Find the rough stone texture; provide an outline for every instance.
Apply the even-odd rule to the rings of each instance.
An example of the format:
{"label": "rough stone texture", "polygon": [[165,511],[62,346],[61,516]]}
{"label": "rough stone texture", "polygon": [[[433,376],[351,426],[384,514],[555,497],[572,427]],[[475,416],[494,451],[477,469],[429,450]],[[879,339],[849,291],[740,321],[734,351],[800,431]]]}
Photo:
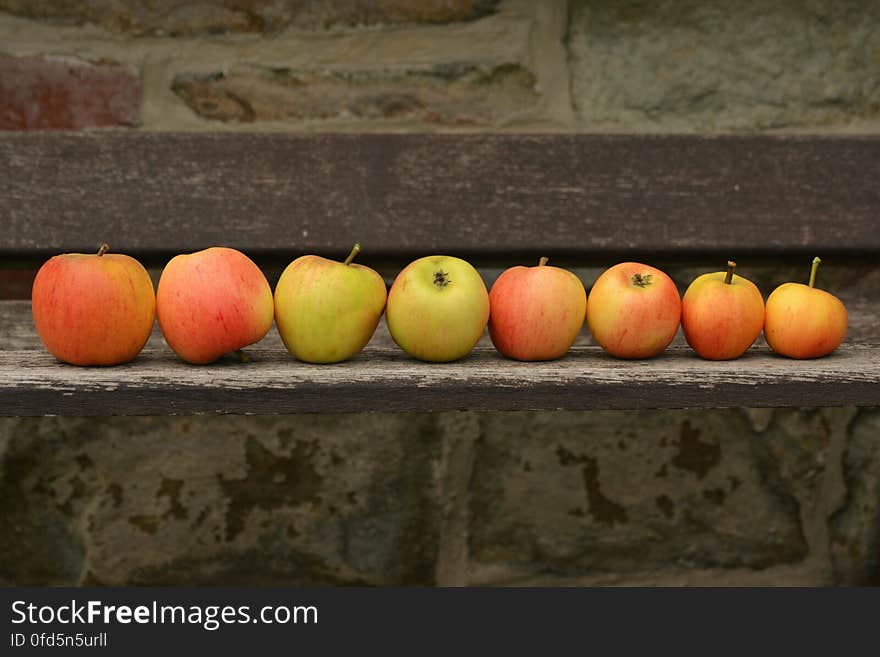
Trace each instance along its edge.
{"label": "rough stone texture", "polygon": [[[378,25],[360,29],[284,30],[265,37],[260,34],[197,35],[172,38],[137,37],[84,25],[63,25],[53,21],[36,21],[0,11],[0,43],[7,54],[31,56],[49,52],[123,62],[141,71],[143,86],[141,128],[170,131],[245,129],[252,131],[403,131],[544,130],[573,125],[563,38],[566,29],[567,3],[563,0],[507,0],[500,2],[276,3],[275,8],[317,8],[332,12],[340,7],[361,8],[368,15],[397,6],[411,8],[426,20],[445,20],[447,13],[472,8],[475,16],[493,10],[478,20]],[[112,3],[112,7],[146,7],[148,3]],[[206,16],[215,16],[210,4],[199,4]]]}
{"label": "rough stone texture", "polygon": [[488,420],[477,452],[471,501],[470,550],[476,580],[494,582],[540,573],[575,576],[621,571],[636,572],[671,566],[692,568],[725,567],[763,568],[805,558],[808,548],[799,522],[797,502],[786,489],[775,464],[749,429],[746,419],[736,412],[683,412],[662,414],[641,412],[622,414],[599,413],[555,415],[538,414],[495,416]]}
{"label": "rough stone texture", "polygon": [[880,4],[858,0],[835,2],[801,2],[797,0],[770,3],[757,0],[734,3],[711,0],[663,0],[657,3],[640,0],[581,0],[574,3],[568,37],[573,98],[576,111],[583,125],[644,131],[755,130],[804,126],[819,126],[880,118],[880,78],[876,75],[880,62]]}
{"label": "rough stone texture", "polygon": [[178,76],[171,87],[196,113],[205,118],[226,121],[250,122],[263,120],[352,118],[361,119],[403,119],[442,125],[490,125],[504,120],[513,114],[533,109],[538,100],[535,75],[521,66],[511,64],[490,68],[471,66],[438,67],[428,71],[374,73],[360,72],[299,72],[282,69],[272,71],[242,70],[205,76]]}
{"label": "rough stone texture", "polygon": [[546,413],[468,413],[325,416],[65,419],[0,419],[0,582],[8,584],[529,584],[851,584],[877,578],[880,537],[880,409],[760,410]]}
{"label": "rough stone texture", "polygon": [[20,15],[35,18],[47,18],[70,24],[92,23],[113,31],[140,34],[168,35],[173,36],[245,32],[273,32],[288,27],[312,30],[341,26],[412,23],[444,23],[473,20],[494,12],[498,0],[340,0],[201,0],[0,0],[0,9]]}
{"label": "rough stone texture", "polygon": [[846,448],[843,455],[843,474],[846,485],[846,494],[840,509],[832,518],[830,524],[831,556],[836,578],[842,581],[871,581],[875,584],[880,584],[880,413],[863,413],[856,418],[847,437]]}
{"label": "rough stone texture", "polygon": [[63,419],[15,420],[0,423],[2,474],[0,481],[0,580],[8,583],[171,584],[432,584],[438,544],[441,442],[432,416],[388,416],[254,418],[132,419],[116,418],[78,423]]}
{"label": "rough stone texture", "polygon": [[[723,3],[719,0],[663,0],[659,2],[601,0],[405,1],[208,0],[204,1],[0,0],[0,43],[9,54],[67,53],[85,58],[125,62],[144,71],[143,127],[164,130],[214,130],[222,126],[216,119],[252,130],[352,131],[379,130],[565,130],[662,132],[783,130],[876,132],[880,129],[880,81],[874,73],[880,65],[880,5],[856,0]],[[442,70],[473,71],[478,78],[499,71],[518,72],[505,78],[508,91],[489,94],[438,84],[434,76]],[[450,106],[461,105],[452,119],[432,120],[430,106],[444,103],[447,92]],[[254,103],[273,119],[250,118]],[[504,118],[490,122],[469,120],[474,115]],[[150,38],[164,33],[178,38]],[[21,16],[49,17],[31,21]]]}
{"label": "rough stone texture", "polygon": [[141,89],[137,72],[130,67],[107,61],[92,62],[72,57],[42,56],[13,57],[0,53],[0,130],[69,129],[109,126],[133,126],[138,124]]}

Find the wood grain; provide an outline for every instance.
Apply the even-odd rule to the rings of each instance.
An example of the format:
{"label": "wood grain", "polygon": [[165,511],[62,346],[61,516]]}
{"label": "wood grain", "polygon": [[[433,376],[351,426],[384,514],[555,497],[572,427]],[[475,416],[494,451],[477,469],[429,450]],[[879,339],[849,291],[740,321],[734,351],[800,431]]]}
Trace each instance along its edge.
{"label": "wood grain", "polygon": [[592,409],[635,409],[744,406],[749,407],[880,405],[880,346],[847,346],[824,359],[798,362],[774,356],[763,346],[736,361],[715,363],[699,360],[689,349],[675,348],[654,360],[629,362],[612,359],[595,347],[577,347],[564,359],[547,363],[519,363],[504,359],[488,347],[479,347],[471,356],[457,363],[443,365],[420,363],[393,348],[370,346],[355,361],[329,366],[306,365],[292,360],[284,350],[257,348],[249,350],[250,362],[225,361],[211,366],[188,366],[167,351],[150,348],[131,364],[109,368],[79,368],[63,365],[42,351],[0,351],[0,416],[65,415],[142,415],[210,413],[267,414],[310,412]]}
{"label": "wood grain", "polygon": [[875,136],[391,135],[170,134],[102,132],[72,133],[0,134],[0,253],[17,254],[88,250],[106,239],[117,251],[141,253],[186,251],[220,243],[255,252],[343,254],[358,239],[370,255],[398,257],[436,252],[509,255],[541,252],[552,256],[634,252],[699,254],[738,252],[880,252],[880,137]]}
{"label": "wood grain", "polygon": [[864,405],[880,407],[880,344],[848,343],[830,357],[812,361],[794,361],[774,356],[763,344],[755,347],[741,360],[718,363],[703,361],[681,343],[657,359],[646,361],[616,361],[591,344],[585,331],[568,357],[549,363],[520,363],[501,358],[485,336],[471,356],[457,363],[438,365],[411,360],[394,345],[383,323],[363,354],[349,362],[326,366],[303,365],[287,355],[274,328],[260,344],[246,350],[251,360],[245,364],[229,358],[210,366],[188,366],[176,358],[156,330],[143,354],[131,364],[110,368],[79,368],[59,363],[43,350],[33,329],[28,302],[2,302],[0,310],[0,416],[31,415],[135,415],[211,413],[268,414],[308,412],[585,409],[623,409],[750,406],[759,407]]}

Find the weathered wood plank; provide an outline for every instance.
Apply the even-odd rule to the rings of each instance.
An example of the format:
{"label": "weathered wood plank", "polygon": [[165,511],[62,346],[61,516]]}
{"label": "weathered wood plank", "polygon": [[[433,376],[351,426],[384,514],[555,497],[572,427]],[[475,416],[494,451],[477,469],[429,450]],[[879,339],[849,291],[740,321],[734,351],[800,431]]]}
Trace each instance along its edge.
{"label": "weathered wood plank", "polygon": [[15,253],[87,250],[106,239],[119,251],[148,253],[190,250],[221,243],[257,252],[295,253],[306,252],[342,253],[356,239],[374,256],[398,256],[430,252],[574,255],[631,252],[723,253],[812,251],[871,252],[879,251],[880,137],[875,136],[387,135],[168,134],[103,132],[70,134],[0,134],[0,251]]}
{"label": "weathered wood plank", "polygon": [[688,350],[678,347],[653,360],[630,362],[612,359],[595,347],[576,347],[567,358],[548,363],[518,363],[504,359],[488,347],[480,347],[464,361],[443,365],[418,363],[393,348],[369,346],[355,361],[331,366],[314,366],[296,362],[280,349],[251,348],[249,363],[226,361],[207,367],[188,366],[175,359],[168,351],[150,348],[131,364],[110,368],[78,368],[62,365],[41,351],[0,351],[0,415],[134,415],[212,413],[265,414],[312,412],[575,409],[645,409],[649,408],[880,405],[880,346],[849,346],[822,360],[798,362],[774,356],[763,346],[734,362],[711,363],[700,360]]}
{"label": "weathered wood plank", "polygon": [[[0,351],[39,350],[43,349],[34,328],[29,301],[0,301]],[[848,299],[849,326],[846,342],[854,344],[864,343],[871,344],[880,344],[880,323],[877,319],[877,303],[871,299],[860,303]],[[383,317],[371,341],[371,345],[381,347],[392,347],[393,342],[388,332]],[[282,349],[283,345],[274,326],[259,346],[270,349]],[[148,346],[159,348],[166,348],[157,324]],[[588,346],[593,344],[586,325],[575,343],[579,346]],[[683,347],[686,343],[680,330],[673,344]],[[485,334],[480,344],[484,346],[492,345]],[[763,345],[763,336],[758,342]]]}

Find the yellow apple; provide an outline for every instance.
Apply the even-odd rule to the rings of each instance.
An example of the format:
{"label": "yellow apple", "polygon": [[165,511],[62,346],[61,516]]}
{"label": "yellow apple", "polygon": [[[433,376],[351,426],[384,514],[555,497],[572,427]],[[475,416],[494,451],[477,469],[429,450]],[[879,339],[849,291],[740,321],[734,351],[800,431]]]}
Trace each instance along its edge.
{"label": "yellow apple", "polygon": [[448,362],[462,358],[470,352],[485,331],[490,309],[486,287],[479,273],[467,261],[449,256],[438,255],[421,258],[411,263],[398,275],[388,295],[386,315],[389,330],[396,343],[411,356],[425,361]]}
{"label": "yellow apple", "polygon": [[785,283],[774,290],[768,298],[765,311],[764,334],[769,345],[776,353],[796,359],[806,359],[824,356],[834,351],[844,339],[847,330],[848,316],[844,304],[834,295],[814,287],[818,268],[821,261],[817,256],[813,262],[809,284]]}
{"label": "yellow apple", "polygon": [[386,300],[386,286],[380,275],[372,269],[352,262],[361,247],[356,244],[347,259],[342,263],[314,255],[302,256],[291,263],[283,272],[276,286],[274,297],[276,322],[280,336],[291,355],[299,360],[312,363],[331,363],[346,360],[360,352],[373,335],[383,312]]}

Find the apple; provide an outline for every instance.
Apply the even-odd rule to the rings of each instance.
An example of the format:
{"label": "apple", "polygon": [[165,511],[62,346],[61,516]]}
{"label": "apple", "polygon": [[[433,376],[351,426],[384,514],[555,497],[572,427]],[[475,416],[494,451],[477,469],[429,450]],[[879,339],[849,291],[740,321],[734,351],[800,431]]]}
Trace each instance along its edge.
{"label": "apple", "polygon": [[274,307],[271,289],[263,273],[252,260],[238,250],[222,247],[213,247],[195,253],[179,255],[171,259],[161,274],[157,292],[158,320],[166,342],[182,360],[195,364],[211,363],[225,354],[239,350],[262,339],[271,327],[274,315]]}
{"label": "apple", "polygon": [[677,289],[670,277],[660,270],[641,263],[625,262],[609,268],[598,279],[589,294],[587,308],[587,322],[594,339],[606,352],[619,358],[633,359],[648,358],[658,355],[670,344],[679,326],[681,311],[681,300]]}
{"label": "apple", "polygon": [[356,243],[347,259],[342,263],[314,255],[303,256],[293,261],[283,272],[276,286],[274,297],[276,323],[280,336],[291,355],[302,361],[313,363],[332,363],[349,359],[363,349],[374,333],[385,307],[386,287],[382,277],[372,269],[352,262],[361,247]]}
{"label": "apple", "polygon": [[728,260],[728,271],[703,274],[695,279],[686,290],[682,300],[681,324],[688,344],[702,357],[709,360],[726,360],[738,358],[753,344],[760,334],[764,324],[764,301],[759,289],[749,280],[734,274],[736,263]]}
{"label": "apple", "polygon": [[119,364],[133,360],[140,352],[149,338],[156,317],[156,299],[151,279],[142,265],[135,259],[125,255],[108,253],[109,245],[103,244],[97,254],[70,253],[54,256],[43,265],[36,275],[32,290],[32,311],[37,333],[48,351],[60,361],[82,366]]}
{"label": "apple", "polygon": [[507,357],[523,361],[551,360],[562,357],[574,342],[584,322],[587,298],[584,286],[575,274],[567,270],[546,265],[549,259],[542,257],[536,267],[517,266],[508,269],[500,275],[492,287],[489,297],[490,303],[489,334],[496,349]]}
{"label": "apple", "polygon": [[765,338],[775,353],[797,359],[806,359],[824,356],[834,351],[844,339],[847,330],[848,316],[844,304],[834,295],[814,287],[817,273],[821,261],[817,256],[813,261],[809,284],[786,283],[776,288],[767,299],[764,324]]}
{"label": "apple", "polygon": [[401,271],[395,280],[388,295],[386,317],[390,334],[396,343],[412,357],[433,362],[448,362],[462,358],[470,352],[483,334],[489,317],[489,299],[485,284],[480,275],[469,263],[456,257],[437,255],[417,259]]}

